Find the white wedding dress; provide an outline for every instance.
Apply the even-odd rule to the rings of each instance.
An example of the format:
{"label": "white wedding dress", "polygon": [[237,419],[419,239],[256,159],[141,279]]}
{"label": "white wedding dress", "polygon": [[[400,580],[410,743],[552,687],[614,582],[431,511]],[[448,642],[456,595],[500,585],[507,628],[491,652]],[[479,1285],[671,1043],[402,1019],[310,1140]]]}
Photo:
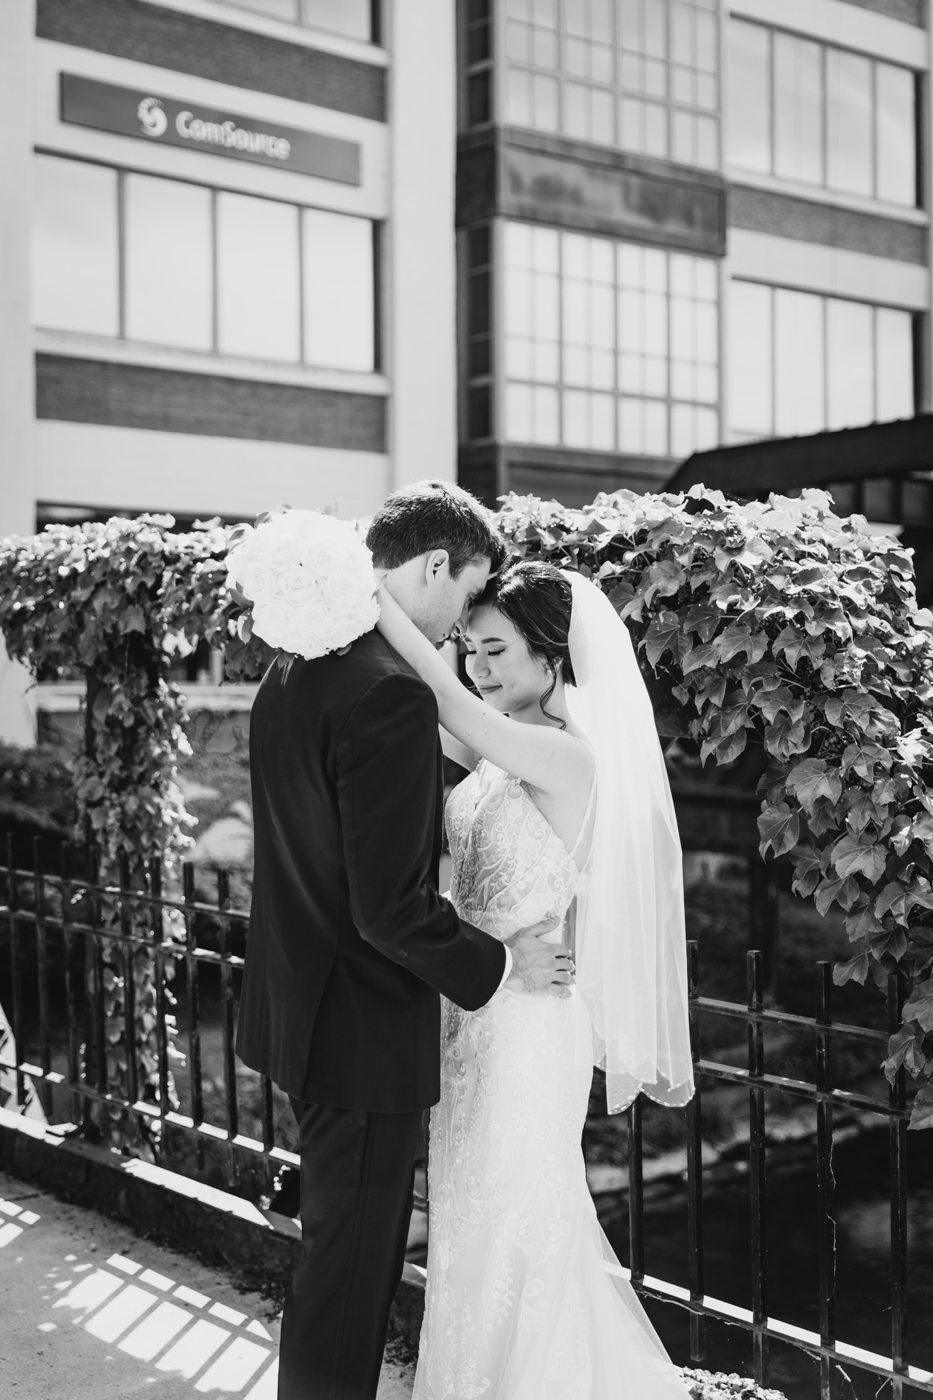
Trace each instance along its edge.
{"label": "white wedding dress", "polygon": [[[593,1038],[588,1014],[575,988],[567,998],[529,994],[507,985],[479,1012],[469,1013],[444,1000],[442,1013],[441,1100],[431,1114],[429,1165],[429,1234],[426,1303],[413,1400],[684,1400],[688,1394],[603,1236],[587,1186],[581,1143],[593,1071]],[[571,920],[578,883],[577,850],[568,851],[518,780],[485,761],[452,792],[446,812],[453,866],[451,898],[461,917],[501,939],[550,916]]]}

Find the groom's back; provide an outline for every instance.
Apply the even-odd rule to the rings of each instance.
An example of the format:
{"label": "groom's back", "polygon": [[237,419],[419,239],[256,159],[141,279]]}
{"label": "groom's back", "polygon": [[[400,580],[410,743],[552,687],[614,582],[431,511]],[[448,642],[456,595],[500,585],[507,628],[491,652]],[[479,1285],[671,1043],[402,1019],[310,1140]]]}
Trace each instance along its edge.
{"label": "groom's back", "polygon": [[[404,1112],[429,1105],[436,1098],[438,999],[432,988],[367,942],[353,922],[340,803],[350,800],[341,786],[340,754],[345,766],[348,721],[358,703],[375,686],[409,700],[427,690],[375,631],[356,641],[346,655],[295,662],[286,670],[273,665],[262,682],[251,713],[250,758],[255,840],[253,901],[238,1028],[238,1053],[246,1063],[268,1075],[286,1092],[305,1101],[388,1112]],[[439,810],[398,814],[398,820],[417,822],[425,869],[431,866],[435,883],[440,840]],[[410,743],[398,744],[397,763],[411,762]],[[436,730],[423,733],[435,764]],[[379,861],[378,843],[362,857]],[[391,714],[385,742],[391,751]]]}

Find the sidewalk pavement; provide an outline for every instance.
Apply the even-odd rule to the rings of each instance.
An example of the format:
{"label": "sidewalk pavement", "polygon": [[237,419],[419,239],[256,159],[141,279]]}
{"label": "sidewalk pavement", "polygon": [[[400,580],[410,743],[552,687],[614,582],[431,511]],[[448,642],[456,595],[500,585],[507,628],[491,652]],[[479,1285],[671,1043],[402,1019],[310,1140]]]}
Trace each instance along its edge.
{"label": "sidewalk pavement", "polygon": [[[66,1204],[53,1195],[0,1171],[0,1393],[4,1400],[129,1400],[140,1395],[155,1400],[194,1400],[198,1396],[238,1395],[244,1400],[275,1400],[279,1324],[276,1306],[230,1274],[135,1234],[133,1230],[88,1208]],[[391,1356],[391,1347],[383,1368],[377,1400],[409,1400],[414,1367]]]}

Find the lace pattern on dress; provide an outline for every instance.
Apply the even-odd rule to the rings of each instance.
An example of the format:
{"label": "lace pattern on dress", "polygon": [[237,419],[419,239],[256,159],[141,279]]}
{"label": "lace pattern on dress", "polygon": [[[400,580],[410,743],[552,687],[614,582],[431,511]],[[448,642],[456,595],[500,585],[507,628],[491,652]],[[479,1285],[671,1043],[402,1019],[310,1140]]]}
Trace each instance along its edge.
{"label": "lace pattern on dress", "polygon": [[[581,1144],[593,1067],[593,1029],[575,988],[567,998],[528,994],[507,984],[477,1013],[442,1002],[441,1101],[432,1111],[430,1128],[428,1281],[413,1400],[616,1400],[623,1393],[642,1400],[686,1400],[686,1391],[667,1361],[633,1292],[620,1299],[604,1267],[604,1245],[586,1180]],[[574,860],[518,780],[485,762],[452,793],[446,812],[453,867],[451,897],[461,916],[501,939],[548,916],[566,918],[580,879]]]}

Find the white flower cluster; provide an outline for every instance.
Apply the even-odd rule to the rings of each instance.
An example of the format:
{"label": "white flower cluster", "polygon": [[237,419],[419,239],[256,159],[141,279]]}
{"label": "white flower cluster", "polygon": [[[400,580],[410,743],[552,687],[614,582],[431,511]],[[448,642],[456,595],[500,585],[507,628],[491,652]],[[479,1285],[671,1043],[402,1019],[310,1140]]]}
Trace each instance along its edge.
{"label": "white flower cluster", "polygon": [[228,582],[252,603],[252,631],[269,645],[309,660],[343,648],[374,627],[379,615],[371,553],[352,523],[308,510],[290,510],[270,515],[255,527],[245,527],[227,556]]}

